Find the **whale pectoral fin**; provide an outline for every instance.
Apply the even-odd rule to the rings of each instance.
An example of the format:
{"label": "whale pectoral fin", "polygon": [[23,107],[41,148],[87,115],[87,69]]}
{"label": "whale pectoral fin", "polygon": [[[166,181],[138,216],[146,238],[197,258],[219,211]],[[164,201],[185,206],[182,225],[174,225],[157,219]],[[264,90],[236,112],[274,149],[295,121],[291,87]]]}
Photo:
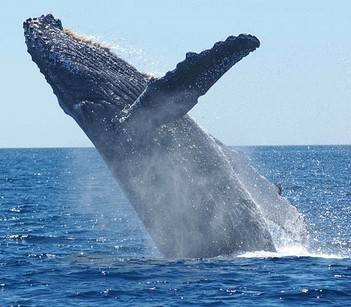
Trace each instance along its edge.
{"label": "whale pectoral fin", "polygon": [[198,54],[190,52],[186,54],[185,60],[177,64],[176,69],[167,73],[164,77],[159,80],[160,82],[159,86],[167,90],[180,88],[185,92],[187,89],[196,91],[198,97],[205,94],[218,80],[221,77],[235,64],[251,52],[258,48],[260,44],[258,39],[254,36],[241,34],[237,37],[231,36],[224,41],[217,42],[211,49],[205,50]]}
{"label": "whale pectoral fin", "polygon": [[168,72],[161,78],[151,81],[145,90],[133,104],[128,111],[131,118],[140,116],[142,114],[144,121],[146,117],[154,125],[159,126],[182,116],[192,109],[198,101],[198,97],[204,95],[217,80],[235,64],[251,52],[258,48],[260,44],[258,39],[254,36],[242,34],[236,37],[232,36],[228,37],[225,41],[217,42],[211,49],[205,50],[198,54],[194,53],[187,53],[185,60],[179,63],[174,70]]}

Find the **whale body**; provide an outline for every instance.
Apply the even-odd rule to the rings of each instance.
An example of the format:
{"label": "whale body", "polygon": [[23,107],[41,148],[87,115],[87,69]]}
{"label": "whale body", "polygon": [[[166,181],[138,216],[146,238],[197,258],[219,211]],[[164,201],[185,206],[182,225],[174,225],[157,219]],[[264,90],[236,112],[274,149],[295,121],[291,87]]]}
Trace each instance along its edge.
{"label": "whale body", "polygon": [[52,88],[64,112],[71,116],[84,131],[102,156],[156,245],[165,257],[207,257],[258,250],[275,251],[276,247],[268,226],[269,222],[275,224],[297,241],[302,241],[306,235],[306,226],[303,216],[284,198],[279,195],[275,186],[256,172],[238,152],[231,150],[215,138],[204,131],[187,113],[220,77],[237,62],[260,46],[258,39],[250,35],[231,36],[200,53],[188,53],[185,59],[163,77],[156,79],[141,73],[101,45],[83,39],[62,28],[61,21],[49,14],[24,21],[25,37],[28,51]]}

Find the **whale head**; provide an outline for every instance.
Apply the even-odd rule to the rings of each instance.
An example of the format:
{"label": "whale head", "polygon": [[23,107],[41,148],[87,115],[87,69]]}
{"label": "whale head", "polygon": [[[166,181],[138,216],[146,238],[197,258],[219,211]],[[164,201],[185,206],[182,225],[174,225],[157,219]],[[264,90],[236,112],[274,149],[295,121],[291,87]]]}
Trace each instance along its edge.
{"label": "whale head", "polygon": [[83,39],[62,27],[61,21],[49,14],[36,18],[29,18],[23,24],[28,52],[41,71],[52,88],[63,110],[81,125],[86,121],[87,112],[105,112],[98,117],[103,120],[107,116],[120,117],[123,110],[133,103],[144,89],[140,81],[146,78],[134,68],[113,54],[106,48],[87,39]]}

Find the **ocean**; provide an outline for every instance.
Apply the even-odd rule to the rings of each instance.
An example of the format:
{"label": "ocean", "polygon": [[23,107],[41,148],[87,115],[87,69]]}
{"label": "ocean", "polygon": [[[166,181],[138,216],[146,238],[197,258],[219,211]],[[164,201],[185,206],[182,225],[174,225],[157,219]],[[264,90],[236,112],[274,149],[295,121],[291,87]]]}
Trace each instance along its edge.
{"label": "ocean", "polygon": [[309,226],[309,238],[302,247],[291,243],[279,249],[277,253],[257,252],[234,256],[225,256],[208,259],[164,259],[157,250],[129,203],[94,148],[22,149],[0,149],[0,306],[251,306],[255,304],[261,306],[351,306],[351,146],[255,146],[238,148],[246,153],[254,167],[273,182],[282,187],[282,192],[305,216]]}

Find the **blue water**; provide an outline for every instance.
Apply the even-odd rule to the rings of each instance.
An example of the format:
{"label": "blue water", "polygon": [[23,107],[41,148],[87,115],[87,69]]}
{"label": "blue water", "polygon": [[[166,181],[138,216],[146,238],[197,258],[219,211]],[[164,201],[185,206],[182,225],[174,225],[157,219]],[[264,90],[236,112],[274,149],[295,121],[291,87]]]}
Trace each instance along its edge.
{"label": "blue water", "polygon": [[322,304],[326,306],[346,306],[351,304],[351,146],[291,146],[285,147],[249,147],[239,148],[248,154],[253,165],[274,182],[284,187],[282,192],[307,217],[310,231],[309,239],[305,246],[288,246],[277,253],[250,253],[237,257],[220,257],[212,259],[163,259],[154,246],[128,202],[94,149],[0,149],[0,292],[0,306],[164,306],[253,306],[310,306]]}

